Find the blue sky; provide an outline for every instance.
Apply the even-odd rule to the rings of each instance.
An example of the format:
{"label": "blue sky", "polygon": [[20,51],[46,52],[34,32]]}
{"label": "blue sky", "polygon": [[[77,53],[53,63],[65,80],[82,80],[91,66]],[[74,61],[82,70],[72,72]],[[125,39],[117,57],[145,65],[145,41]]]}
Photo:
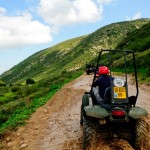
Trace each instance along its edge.
{"label": "blue sky", "polygon": [[131,20],[142,18],[150,18],[149,5],[150,7],[150,1],[148,0],[140,1],[142,0],[0,0],[0,64],[0,74],[9,69],[20,62],[36,52],[49,47],[66,40],[72,38],[91,33],[100,28],[106,25],[116,22]]}

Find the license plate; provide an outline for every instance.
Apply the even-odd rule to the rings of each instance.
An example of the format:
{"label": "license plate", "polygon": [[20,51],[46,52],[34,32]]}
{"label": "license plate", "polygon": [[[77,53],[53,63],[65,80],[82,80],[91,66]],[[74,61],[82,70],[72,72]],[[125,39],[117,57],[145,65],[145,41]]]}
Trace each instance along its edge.
{"label": "license plate", "polygon": [[124,87],[114,87],[114,98],[122,99],[126,99],[126,88]]}

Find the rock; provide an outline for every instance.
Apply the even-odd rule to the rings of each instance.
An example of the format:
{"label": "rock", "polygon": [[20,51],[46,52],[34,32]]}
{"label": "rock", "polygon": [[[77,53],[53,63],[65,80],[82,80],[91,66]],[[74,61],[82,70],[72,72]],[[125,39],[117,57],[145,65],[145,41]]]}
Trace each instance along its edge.
{"label": "rock", "polygon": [[75,129],[74,132],[77,132],[79,130]]}
{"label": "rock", "polygon": [[21,145],[25,142],[23,141],[21,141],[20,144]]}
{"label": "rock", "polygon": [[9,137],[7,137],[6,140],[7,142],[11,141]]}
{"label": "rock", "polygon": [[13,142],[10,142],[6,145],[9,147],[11,147],[13,144]]}
{"label": "rock", "polygon": [[35,126],[35,130],[38,130],[38,126]]}
{"label": "rock", "polygon": [[20,149],[23,148],[27,147],[29,145],[25,143],[23,143],[20,147]]}
{"label": "rock", "polygon": [[51,125],[55,123],[53,122],[52,120],[50,123]]}
{"label": "rock", "polygon": [[45,108],[44,111],[46,114],[48,112]]}
{"label": "rock", "polygon": [[20,136],[22,134],[18,133],[17,136]]}

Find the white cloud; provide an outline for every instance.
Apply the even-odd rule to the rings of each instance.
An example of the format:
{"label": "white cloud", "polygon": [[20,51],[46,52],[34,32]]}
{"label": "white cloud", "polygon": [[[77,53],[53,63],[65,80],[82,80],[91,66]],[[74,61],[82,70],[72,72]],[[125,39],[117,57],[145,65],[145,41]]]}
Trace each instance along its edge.
{"label": "white cloud", "polygon": [[97,3],[104,4],[108,4],[112,2],[114,0],[96,0],[99,2]]}
{"label": "white cloud", "polygon": [[132,18],[128,16],[125,18],[128,20],[133,20],[140,19],[142,16],[143,15],[139,12],[137,12]]}
{"label": "white cloud", "polygon": [[5,14],[7,12],[5,8],[1,7],[0,8],[0,16]]}
{"label": "white cloud", "polygon": [[98,4],[97,1],[91,0],[51,0],[41,0],[40,3],[38,10],[39,13],[45,20],[49,25],[55,28],[59,28],[62,26],[74,24],[84,23],[93,22],[100,20],[102,17],[102,11],[103,13],[102,5]]}
{"label": "white cloud", "polygon": [[52,41],[52,39],[50,29],[49,27],[43,24],[38,21],[34,21],[33,22],[32,17],[29,13],[25,13],[19,16],[7,16],[6,14],[6,10],[2,8],[0,8],[0,15],[1,13],[0,22],[0,49],[15,48],[21,47],[26,45],[39,44],[46,43]]}
{"label": "white cloud", "polygon": [[[42,22],[34,20],[32,18],[31,14],[28,13],[28,11],[35,13],[36,9],[33,11],[27,10],[26,13],[22,13],[20,10],[16,10],[16,16],[8,16],[5,8],[0,7],[0,49],[16,48],[28,45],[37,44],[41,44],[49,42],[53,41],[52,40],[52,33],[58,32],[61,27],[70,25],[87,23],[91,22],[95,22],[101,20],[103,13],[103,5],[111,3],[111,2],[115,0],[39,0],[40,3],[37,7],[38,13],[44,20],[47,25],[46,25]],[[36,16],[36,14],[33,14],[35,18],[35,15],[39,20],[39,16]],[[33,1],[31,0],[25,0],[28,1]]]}

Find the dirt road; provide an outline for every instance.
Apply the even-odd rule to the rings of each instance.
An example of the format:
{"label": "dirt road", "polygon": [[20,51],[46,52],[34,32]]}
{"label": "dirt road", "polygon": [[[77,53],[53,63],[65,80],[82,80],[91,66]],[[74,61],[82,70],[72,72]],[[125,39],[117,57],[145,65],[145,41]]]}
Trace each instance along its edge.
{"label": "dirt road", "polygon": [[[66,85],[46,104],[38,109],[27,122],[25,126],[17,129],[7,136],[2,143],[3,146],[0,148],[3,150],[42,150],[82,150],[82,128],[79,123],[80,115],[80,111],[81,99],[84,91],[90,91],[90,85],[92,81],[92,75],[82,75],[82,76]],[[109,142],[105,143],[105,142],[99,143],[102,145],[96,149],[103,150],[134,150],[127,142],[128,141],[119,140],[118,141],[114,141],[110,143]],[[138,104],[139,105],[145,108],[150,112],[150,90],[145,91],[140,88],[140,92]],[[145,119],[147,119],[147,124],[150,124],[149,117]]]}

